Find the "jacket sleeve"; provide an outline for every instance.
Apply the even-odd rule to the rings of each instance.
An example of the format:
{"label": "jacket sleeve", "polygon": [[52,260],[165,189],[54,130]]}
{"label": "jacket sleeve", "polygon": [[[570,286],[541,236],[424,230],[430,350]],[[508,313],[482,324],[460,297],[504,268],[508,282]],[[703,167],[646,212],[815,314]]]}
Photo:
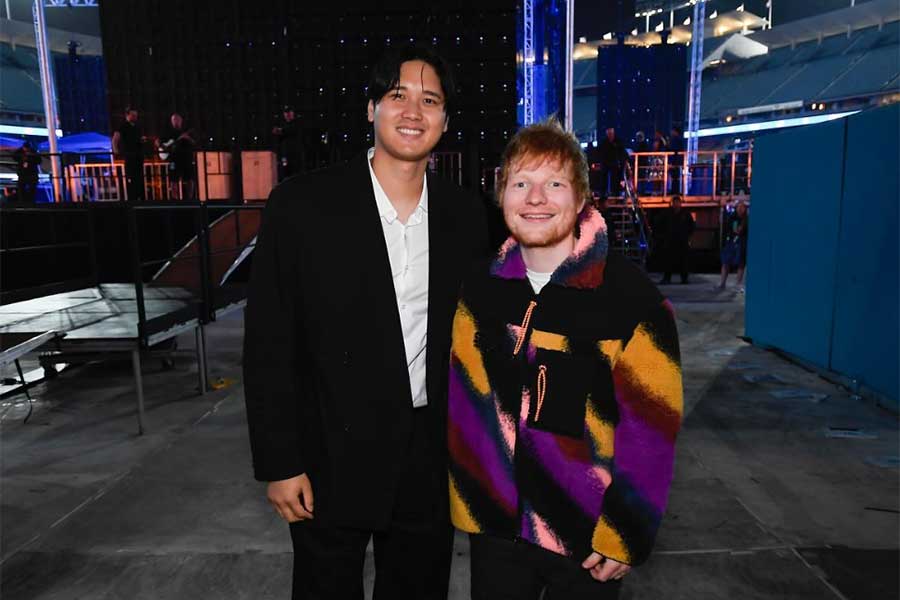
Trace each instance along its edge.
{"label": "jacket sleeve", "polygon": [[273,190],[265,209],[254,252],[245,317],[243,364],[245,398],[255,479],[262,481],[276,481],[302,474],[305,470],[299,442],[299,407],[303,400],[297,384],[298,317],[295,313],[299,275],[297,269],[298,248],[291,234],[291,219],[286,210],[293,198],[285,197],[284,185]]}
{"label": "jacket sleeve", "polygon": [[594,531],[592,545],[595,551],[616,561],[636,565],[646,560],[652,548],[666,506],[673,470],[675,440],[681,424],[683,409],[683,392],[677,331],[672,306],[667,300],[651,308],[639,323],[624,348],[615,360],[613,378],[618,415],[613,437],[612,481],[604,496],[603,511]]}

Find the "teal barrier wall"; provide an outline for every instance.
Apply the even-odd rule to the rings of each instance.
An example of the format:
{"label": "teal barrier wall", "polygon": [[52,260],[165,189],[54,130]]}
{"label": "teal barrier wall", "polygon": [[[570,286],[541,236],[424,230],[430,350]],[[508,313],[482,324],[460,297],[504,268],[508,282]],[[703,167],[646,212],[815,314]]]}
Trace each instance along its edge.
{"label": "teal barrier wall", "polygon": [[898,219],[900,147],[900,105],[894,105],[819,125],[790,130],[758,139],[754,148],[753,190],[747,276],[746,332],[758,344],[775,347],[857,381],[898,405],[898,352],[900,292]]}

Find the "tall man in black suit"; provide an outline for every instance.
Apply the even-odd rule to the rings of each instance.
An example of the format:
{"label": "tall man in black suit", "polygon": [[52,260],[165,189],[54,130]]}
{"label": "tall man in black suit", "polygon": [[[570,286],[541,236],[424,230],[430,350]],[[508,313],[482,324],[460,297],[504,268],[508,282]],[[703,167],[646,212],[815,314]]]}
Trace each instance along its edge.
{"label": "tall man in black suit", "polygon": [[245,390],[255,477],[268,483],[268,499],[290,526],[294,549],[294,598],[362,599],[365,546],[373,538],[376,570],[374,599],[444,599],[447,595],[452,538],[449,524],[446,467],[446,393],[450,327],[460,280],[470,261],[487,250],[485,219],[480,202],[426,171],[429,155],[447,127],[455,87],[447,64],[428,49],[409,47],[386,56],[374,69],[368,91],[368,118],[374,129],[375,145],[367,155],[344,165],[284,181],[270,196],[255,253],[246,314],[244,360]]}

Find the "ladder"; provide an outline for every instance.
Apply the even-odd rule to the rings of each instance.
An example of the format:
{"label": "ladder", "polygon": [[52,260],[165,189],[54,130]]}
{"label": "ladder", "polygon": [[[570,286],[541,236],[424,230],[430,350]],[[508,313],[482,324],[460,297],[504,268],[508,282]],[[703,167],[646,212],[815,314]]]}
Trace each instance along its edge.
{"label": "ladder", "polygon": [[633,186],[633,175],[630,164],[626,161],[623,174],[624,193],[621,198],[610,198],[606,212],[606,217],[612,222],[607,225],[610,231],[609,248],[611,252],[616,252],[635,262],[645,269],[650,250],[650,231],[645,214]]}

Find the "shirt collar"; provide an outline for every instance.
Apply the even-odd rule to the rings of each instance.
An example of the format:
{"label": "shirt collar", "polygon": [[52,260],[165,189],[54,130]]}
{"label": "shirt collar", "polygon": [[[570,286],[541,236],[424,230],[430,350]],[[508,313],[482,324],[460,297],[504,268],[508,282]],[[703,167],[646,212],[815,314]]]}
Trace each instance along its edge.
{"label": "shirt collar", "polygon": [[[372,165],[372,159],[376,149],[373,147],[367,151],[367,163],[373,186],[376,202],[380,217],[390,224],[397,218],[397,212],[384,191],[374,172]],[[427,178],[423,182],[422,190],[419,201],[413,216],[421,210],[426,214],[428,211],[428,193]]]}

